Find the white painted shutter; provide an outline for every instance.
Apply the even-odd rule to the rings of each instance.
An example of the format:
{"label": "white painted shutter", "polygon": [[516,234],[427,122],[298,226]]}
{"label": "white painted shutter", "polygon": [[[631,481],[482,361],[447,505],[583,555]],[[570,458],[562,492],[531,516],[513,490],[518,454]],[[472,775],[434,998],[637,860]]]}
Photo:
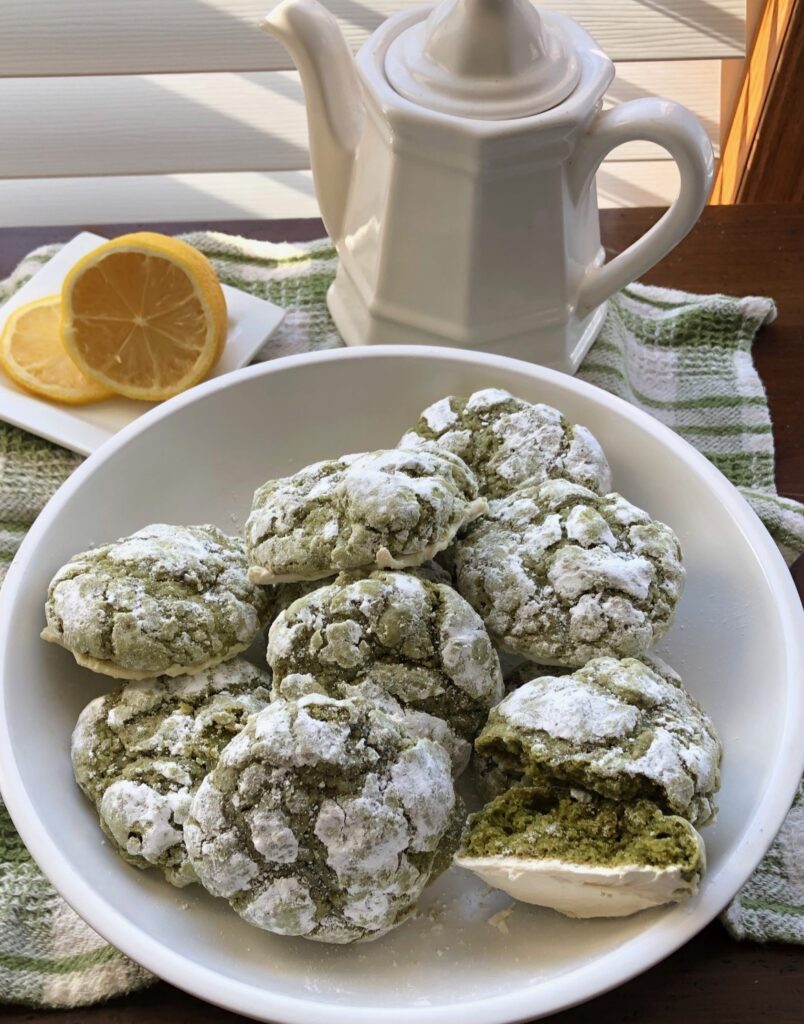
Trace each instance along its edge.
{"label": "white painted shutter", "polygon": [[[6,144],[0,148],[0,224],[107,222],[118,220],[199,219],[314,215],[302,91],[287,54],[255,26],[274,0],[38,0],[1,0],[0,5],[0,131]],[[566,0],[548,5],[578,17],[617,62],[617,77],[608,97],[613,103],[656,93],[685,103],[703,122],[716,147],[719,141],[720,61],[743,49],[743,0],[678,0],[674,3],[637,0]],[[614,153],[598,177],[601,205],[659,205],[671,200],[677,179],[674,166],[659,147],[633,142]],[[389,13],[406,6],[405,0],[326,0],[355,46]]]}

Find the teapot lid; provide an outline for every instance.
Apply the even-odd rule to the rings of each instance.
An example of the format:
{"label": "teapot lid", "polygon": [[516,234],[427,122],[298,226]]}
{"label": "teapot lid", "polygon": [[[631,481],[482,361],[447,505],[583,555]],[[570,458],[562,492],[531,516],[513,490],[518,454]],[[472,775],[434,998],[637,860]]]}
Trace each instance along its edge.
{"label": "teapot lid", "polygon": [[385,74],[394,89],[411,102],[442,113],[484,120],[499,120],[526,117],[546,111],[564,101],[575,88],[581,75],[581,60],[567,38],[549,26],[529,0],[443,0],[432,9],[428,17],[403,30],[389,45],[385,60]]}

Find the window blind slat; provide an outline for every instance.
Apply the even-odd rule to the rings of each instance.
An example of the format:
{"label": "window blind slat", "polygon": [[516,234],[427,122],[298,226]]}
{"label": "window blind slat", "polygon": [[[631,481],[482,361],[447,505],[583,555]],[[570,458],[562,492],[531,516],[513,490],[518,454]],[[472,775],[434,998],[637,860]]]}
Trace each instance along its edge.
{"label": "window blind slat", "polygon": [[[201,174],[19,179],[0,180],[0,227],[196,220],[211,222],[222,219],[318,217],[310,171]],[[599,206],[668,205],[677,191],[677,172],[672,161],[605,162],[598,175]]]}
{"label": "window blind slat", "polygon": [[[13,145],[0,148],[0,177],[58,177],[76,175],[280,170],[287,171],[310,167],[303,92],[296,72],[269,72],[22,79],[0,79],[0,137],[15,140]],[[701,119],[715,144],[718,136],[719,63],[715,61],[689,62],[621,63],[610,96],[616,102],[654,93],[684,102]],[[661,150],[647,143],[634,142],[615,152],[615,160],[661,159]]]}
{"label": "window blind slat", "polygon": [[[2,0],[0,7],[0,75],[9,76],[171,73],[175,72],[289,69],[289,57],[280,45],[255,28],[276,0],[129,0]],[[543,5],[571,14],[584,25],[614,60],[696,59],[738,57],[744,53],[744,0],[556,0]],[[356,48],[387,15],[411,5],[415,0],[326,0],[327,5],[339,18],[350,43]]]}

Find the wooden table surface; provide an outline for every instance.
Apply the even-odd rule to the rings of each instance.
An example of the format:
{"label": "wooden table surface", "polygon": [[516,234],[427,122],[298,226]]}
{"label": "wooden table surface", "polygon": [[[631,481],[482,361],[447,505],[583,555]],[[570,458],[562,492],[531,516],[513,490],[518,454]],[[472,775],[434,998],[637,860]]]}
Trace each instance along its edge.
{"label": "wooden table surface", "polygon": [[[703,293],[752,294],[773,296],[780,311],[776,321],[761,331],[753,354],[768,393],[776,442],[778,488],[781,494],[804,499],[804,205],[785,206],[709,207],[687,239],[643,279],[648,282]],[[804,952],[800,947],[737,943],[716,922],[663,963],[609,994],[552,1018],[561,1024],[756,1024],[801,1024],[804,1016]],[[22,1008],[0,1007],[2,1024],[51,1021],[61,1024],[233,1024],[241,1018],[202,1003],[163,983],[144,992],[97,1008],[43,1013]],[[319,237],[324,232],[319,221],[236,221],[206,225],[190,224],[147,225],[169,233],[206,227],[276,241]],[[79,228],[0,229],[0,278],[5,277],[27,251],[46,242],[70,239]],[[610,255],[620,251],[654,222],[660,211],[637,209],[602,211],[603,240]],[[111,236],[133,226],[117,226],[86,227]],[[794,571],[800,594],[804,594],[804,557]]]}

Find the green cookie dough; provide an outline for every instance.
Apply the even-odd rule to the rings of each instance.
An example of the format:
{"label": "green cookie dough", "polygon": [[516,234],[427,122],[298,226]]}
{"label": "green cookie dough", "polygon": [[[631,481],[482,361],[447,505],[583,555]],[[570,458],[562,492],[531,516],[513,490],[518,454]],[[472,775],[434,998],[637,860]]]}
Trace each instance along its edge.
{"label": "green cookie dough", "polygon": [[295,701],[278,700],[252,718],[244,730],[223,750],[217,766],[198,788],[184,832],[188,851],[200,881],[213,895],[225,897],[246,922],[275,933],[334,943],[374,940],[410,917],[425,886],[450,863],[463,821],[462,808],[455,794],[448,757],[440,744],[412,737],[399,719],[362,700],[334,700],[314,693]]}
{"label": "green cookie dough", "polygon": [[635,659],[598,658],[568,676],[535,678],[512,692],[490,712],[488,722],[474,744],[480,757],[490,758],[509,782],[526,777],[538,783],[558,782],[584,788],[615,800],[649,799],[667,812],[680,815],[695,824],[704,824],[716,814],[714,799],[720,780],[721,747],[712,722],[683,688],[664,678],[646,664]]}
{"label": "green cookie dough", "polygon": [[579,666],[600,655],[639,656],[670,629],[685,577],[679,542],[672,530],[614,493],[601,496],[581,486],[562,480],[554,480],[536,487],[526,487],[502,500],[491,502],[488,514],[467,528],[451,551],[458,590],[482,616],[492,638],[504,649],[541,663]]}
{"label": "green cookie dough", "polygon": [[267,658],[274,674],[274,691],[282,696],[295,696],[314,690],[336,697],[347,697],[351,687],[369,678],[374,686],[394,698],[404,707],[443,719],[458,736],[472,740],[484,723],[489,709],[502,698],[503,690],[499,661],[481,620],[465,600],[448,586],[429,582],[409,573],[377,571],[362,579],[322,587],[296,601],[277,618],[269,632]]}
{"label": "green cookie dough", "polygon": [[[480,754],[474,749],[470,757],[471,771],[477,792],[484,801],[490,801],[518,782],[517,776],[502,768],[490,757]],[[503,671],[504,689],[506,695],[535,678],[546,676],[556,677],[572,673],[572,668],[539,665],[533,662],[520,660]]]}
{"label": "green cookie dough", "polygon": [[485,511],[486,502],[479,498],[474,474],[454,454],[431,445],[429,450],[412,452],[395,449],[352,455],[308,466],[290,477],[269,481],[256,491],[245,531],[251,582],[266,584],[322,579],[344,570],[407,567],[421,564],[449,545],[459,529]]}
{"label": "green cookie dough", "polygon": [[102,827],[124,859],[140,868],[160,867],[170,883],[181,887],[196,879],[187,858],[181,829],[195,791],[206,774],[215,766],[221,749],[241,730],[249,716],[265,707],[269,700],[270,676],[243,659],[237,658],[194,675],[130,682],[111,694],[93,700],[81,713],[72,738],[72,761],[76,781],[98,810]]}
{"label": "green cookie dough", "polygon": [[522,785],[508,790],[469,818],[457,857],[510,856],[564,861],[577,864],[614,866],[625,865],[645,865],[658,868],[680,865],[685,880],[699,879],[703,867],[700,840],[693,826],[683,817],[665,814],[656,804],[644,798],[624,803],[565,787]]}
{"label": "green cookie dough", "polygon": [[501,389],[489,388],[474,393],[467,398],[451,396],[440,400],[424,410],[416,427],[404,435],[399,444],[400,448],[415,449],[434,442],[461,457],[476,474],[482,494],[489,498],[502,498],[525,484],[535,485],[554,478],[564,478],[604,494],[611,487],[611,473],[601,446],[586,427],[573,425],[556,409],[546,405],[528,403]]}
{"label": "green cookie dough", "polygon": [[198,672],[238,654],[249,646],[264,623],[268,602],[264,591],[248,581],[243,542],[211,526],[179,526],[156,524],[141,529],[134,535],[74,556],[51,580],[46,606],[47,626],[41,637],[69,649],[79,664],[115,678],[133,679]]}

